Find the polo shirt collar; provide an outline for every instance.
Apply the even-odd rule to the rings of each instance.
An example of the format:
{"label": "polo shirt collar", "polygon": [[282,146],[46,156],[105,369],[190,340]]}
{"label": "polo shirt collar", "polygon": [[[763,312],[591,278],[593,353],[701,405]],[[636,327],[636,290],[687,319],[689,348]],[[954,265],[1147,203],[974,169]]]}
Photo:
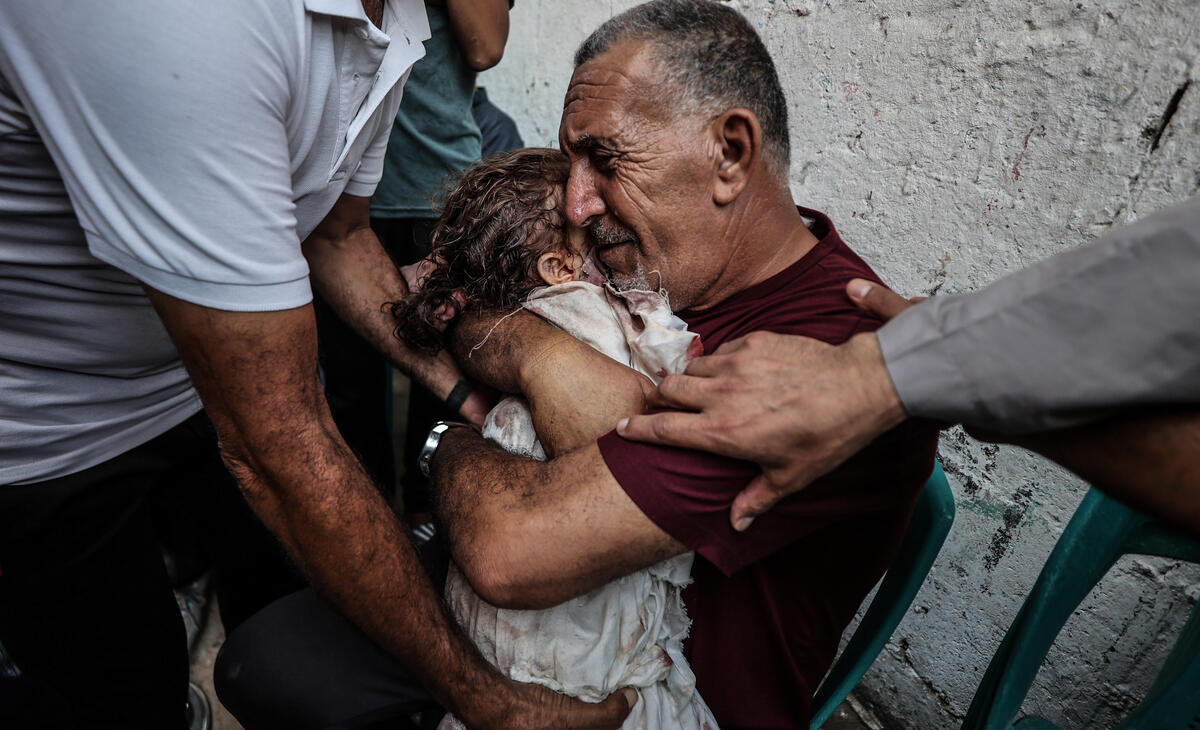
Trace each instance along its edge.
{"label": "polo shirt collar", "polygon": [[357,19],[364,21],[368,20],[362,7],[361,0],[305,0],[304,5],[307,12]]}
{"label": "polo shirt collar", "polygon": [[370,23],[362,9],[360,0],[305,0],[309,12],[332,14],[316,7],[336,9],[339,16],[362,20],[361,38],[367,43],[386,48],[377,70],[374,82],[365,100],[350,123],[343,148],[333,169],[340,168],[353,142],[384,98],[400,81],[414,64],[426,54],[422,43],[431,36],[423,0],[385,0],[382,26],[386,34]]}

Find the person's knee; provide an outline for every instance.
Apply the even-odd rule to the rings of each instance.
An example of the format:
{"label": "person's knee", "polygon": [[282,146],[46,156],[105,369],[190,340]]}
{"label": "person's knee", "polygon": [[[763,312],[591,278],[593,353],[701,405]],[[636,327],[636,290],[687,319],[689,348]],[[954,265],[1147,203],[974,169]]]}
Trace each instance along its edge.
{"label": "person's knee", "polygon": [[277,666],[281,654],[271,648],[270,635],[254,630],[253,619],[229,635],[219,653],[213,668],[214,687],[219,700],[247,730],[283,727],[322,727],[321,721],[310,714],[308,718],[314,720],[315,724],[298,721],[306,713],[297,711],[302,702],[304,690],[300,683],[288,680],[290,673],[283,667]]}
{"label": "person's knee", "polygon": [[428,697],[395,660],[369,641],[360,631],[308,588],[272,603],[229,634],[214,667],[214,683],[219,699],[247,730],[347,727],[375,727],[370,723],[393,718],[403,718],[431,704]]}
{"label": "person's knee", "polygon": [[213,667],[213,682],[216,693],[221,703],[245,725],[244,718],[247,714],[247,707],[251,705],[249,698],[254,697],[254,687],[250,686],[243,671],[245,655],[232,635],[221,648]]}

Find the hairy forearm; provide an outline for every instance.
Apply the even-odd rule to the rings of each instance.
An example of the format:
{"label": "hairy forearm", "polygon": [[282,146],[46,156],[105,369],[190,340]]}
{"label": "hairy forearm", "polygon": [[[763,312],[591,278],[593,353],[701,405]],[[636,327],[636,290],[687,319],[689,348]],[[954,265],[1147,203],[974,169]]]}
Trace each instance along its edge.
{"label": "hairy forearm", "polygon": [[441,704],[474,714],[459,701],[482,691],[495,692],[496,678],[445,613],[411,546],[391,512],[338,434],[328,427],[279,436],[287,439],[288,447],[264,458],[250,448],[226,459],[251,505],[271,530],[277,534],[316,587],[372,639],[411,670]]}
{"label": "hairy forearm", "polygon": [[469,376],[506,393],[522,393],[525,385],[522,374],[522,365],[528,360],[538,356],[563,338],[571,339],[561,330],[529,312],[519,308],[516,312],[495,310],[471,311],[461,313],[445,333],[448,350]]}
{"label": "hairy forearm", "polygon": [[394,333],[396,322],[387,305],[408,295],[406,283],[366,222],[366,200],[354,201],[352,211],[361,215],[352,222],[337,219],[337,211],[303,243],[303,252],[310,265],[312,285],[320,295],[357,334],[386,356],[394,364],[442,399],[453,389],[461,374],[449,356],[431,357],[408,348]]}
{"label": "hairy forearm", "polygon": [[549,456],[583,447],[611,429],[622,418],[645,410],[645,393],[652,388],[650,381],[624,365],[615,361],[533,314],[520,310],[516,314],[490,312],[462,315],[448,339],[453,353],[470,375],[502,391],[522,394],[529,403],[537,433]]}
{"label": "hairy forearm", "polygon": [[1172,411],[1145,411],[1135,415],[1102,421],[1059,431],[1005,438],[1009,442],[1033,450],[1067,467],[1099,489],[1167,523],[1173,524],[1200,538],[1200,411],[1191,409]]}
{"label": "hairy forearm", "polygon": [[[432,694],[485,725],[497,722],[497,716],[481,717],[481,713],[503,714],[510,690],[462,638],[444,612],[400,527],[337,431],[317,378],[315,320],[311,306],[272,312],[227,312],[199,306],[146,289],[172,337],[218,435],[222,455],[251,506],[325,595],[377,642],[420,675]],[[496,692],[496,703],[477,701],[480,691]]]}
{"label": "hairy forearm", "polygon": [[[514,574],[522,572],[520,533],[526,529],[525,517],[550,484],[549,466],[545,463],[518,457],[479,437],[467,428],[457,428],[445,433],[432,464],[438,516],[455,562],[464,572],[478,593],[495,605],[530,608],[534,605],[512,606],[507,586],[514,582]],[[509,532],[518,540],[510,545]]]}
{"label": "hairy forearm", "polygon": [[550,607],[687,549],[653,526],[616,484],[594,445],[568,453],[546,463],[506,453],[466,428],[447,431],[435,457],[433,467],[441,517],[455,560],[479,595],[494,605],[510,608],[532,609]]}

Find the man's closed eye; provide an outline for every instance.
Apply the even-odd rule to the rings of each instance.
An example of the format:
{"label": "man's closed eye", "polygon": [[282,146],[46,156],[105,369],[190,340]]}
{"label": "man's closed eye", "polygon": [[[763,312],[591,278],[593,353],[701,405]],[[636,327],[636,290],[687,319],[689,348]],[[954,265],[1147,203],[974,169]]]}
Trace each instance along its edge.
{"label": "man's closed eye", "polygon": [[592,154],[591,161],[594,168],[598,171],[604,174],[611,174],[615,169],[616,163],[618,159],[618,155],[614,153],[604,152],[597,152]]}

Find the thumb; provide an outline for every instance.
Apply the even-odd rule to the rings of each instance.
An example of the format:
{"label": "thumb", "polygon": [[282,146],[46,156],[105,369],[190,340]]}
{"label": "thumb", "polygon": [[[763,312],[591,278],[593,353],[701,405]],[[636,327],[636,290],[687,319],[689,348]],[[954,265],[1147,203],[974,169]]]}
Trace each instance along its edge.
{"label": "thumb", "polygon": [[846,285],[846,292],[849,297],[859,308],[876,315],[886,321],[891,319],[910,307],[912,303],[893,291],[882,285],[862,279],[853,279]]}
{"label": "thumb", "polygon": [[735,530],[740,532],[746,530],[756,517],[767,511],[779,501],[783,495],[780,489],[772,485],[764,474],[759,474],[736,496],[731,509],[731,523]]}

